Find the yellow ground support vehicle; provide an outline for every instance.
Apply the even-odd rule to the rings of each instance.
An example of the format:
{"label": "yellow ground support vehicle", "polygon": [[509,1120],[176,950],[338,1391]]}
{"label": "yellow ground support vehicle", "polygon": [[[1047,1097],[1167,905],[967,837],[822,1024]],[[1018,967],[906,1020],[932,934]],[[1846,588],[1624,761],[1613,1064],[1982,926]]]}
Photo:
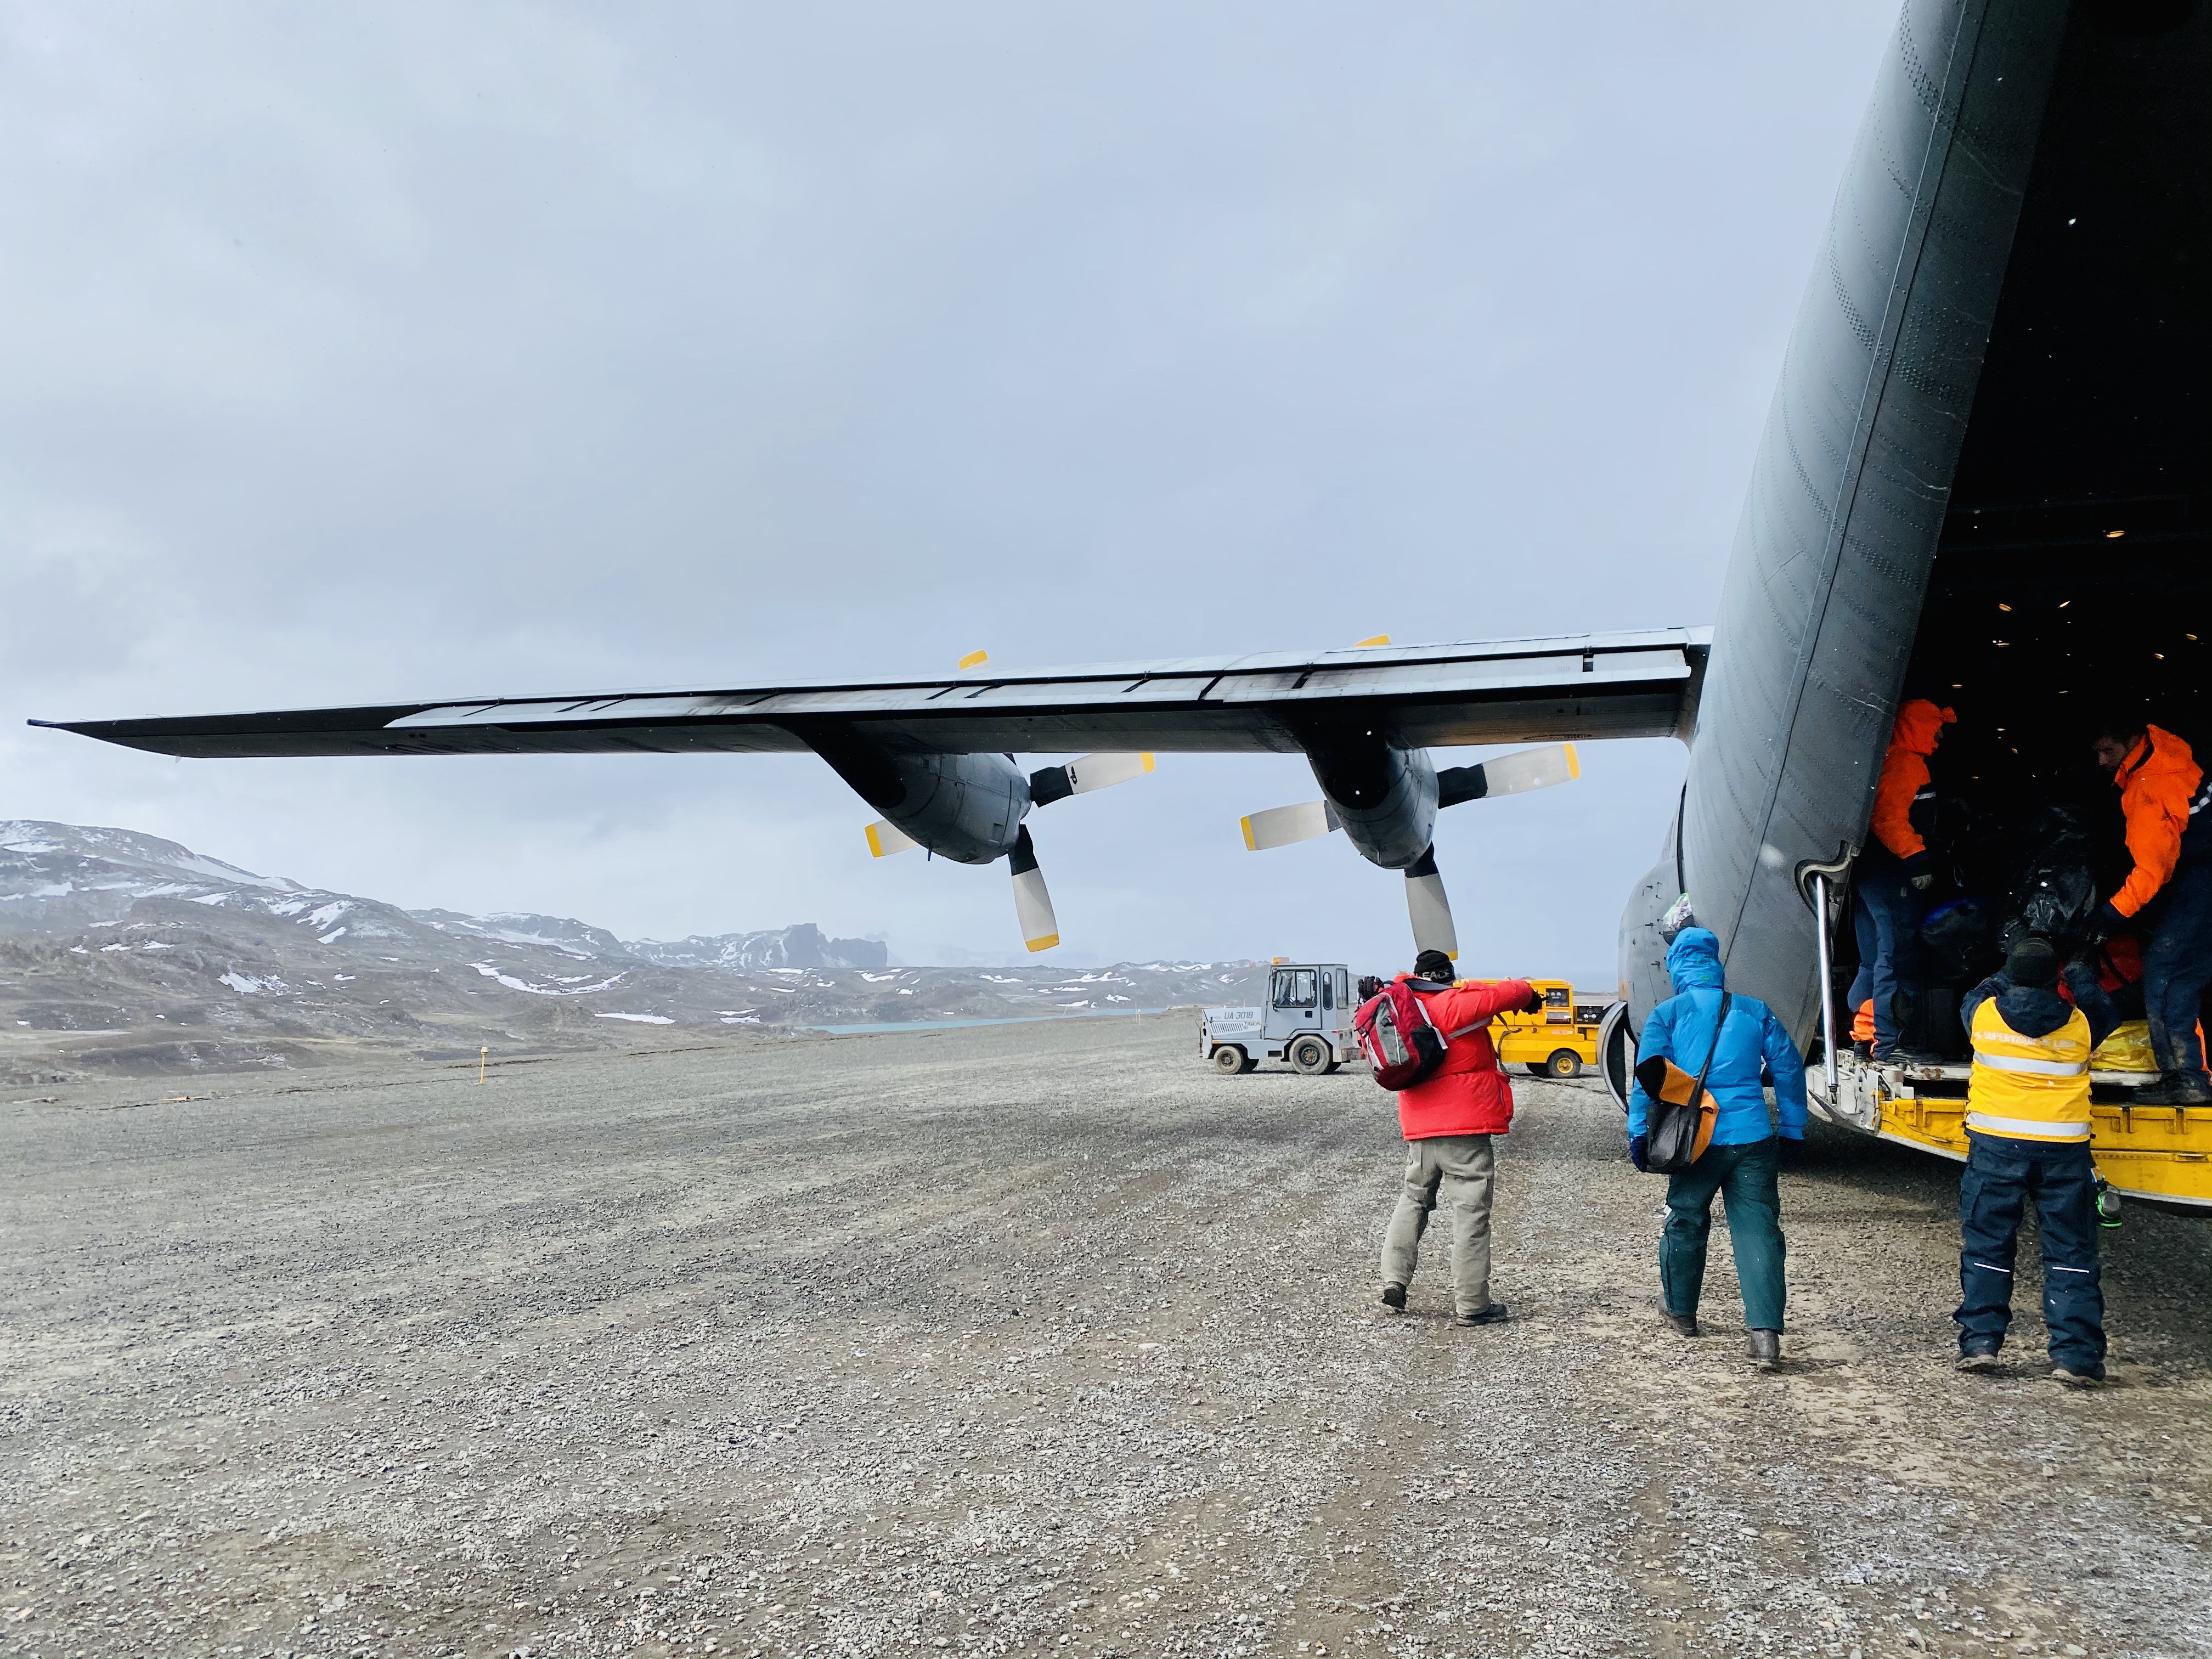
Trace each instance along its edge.
{"label": "yellow ground support vehicle", "polygon": [[1502,1063],[1522,1065],[1533,1075],[1571,1079],[1597,1061],[1600,1026],[1610,1000],[1577,995],[1569,982],[1533,979],[1530,985],[1545,994],[1545,1007],[1537,1013],[1513,1012],[1494,1016],[1492,1034]]}
{"label": "yellow ground support vehicle", "polygon": [[[2160,1080],[2148,1050],[2147,1029],[2139,1024],[2123,1027],[2092,1057],[2092,1147],[2098,1170],[2112,1188],[2129,1196],[2197,1208],[2212,1208],[2212,1108],[2136,1105],[2132,1091]],[[1837,1088],[1831,1095],[1822,1066],[1814,1065],[1808,1074],[1812,1103],[1824,1115],[1888,1139],[1962,1162],[1968,1150],[1962,1121],[1970,1064],[1876,1064],[1845,1049],[1838,1054]]]}

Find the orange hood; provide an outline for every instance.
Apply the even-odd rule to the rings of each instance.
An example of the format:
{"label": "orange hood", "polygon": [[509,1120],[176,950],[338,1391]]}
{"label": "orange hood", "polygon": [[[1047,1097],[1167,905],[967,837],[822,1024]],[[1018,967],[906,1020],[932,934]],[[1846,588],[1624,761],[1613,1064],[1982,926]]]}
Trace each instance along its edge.
{"label": "orange hood", "polygon": [[1921,756],[1931,755],[1937,747],[1942,726],[1957,722],[1954,710],[1939,707],[1927,699],[1911,699],[1902,705],[1896,720],[1893,737],[1893,747]]}
{"label": "orange hood", "polygon": [[[2114,775],[2116,785],[2124,789],[2139,779],[2146,781],[2185,776],[2178,791],[2178,799],[2185,804],[2198,785],[2198,768],[2189,743],[2171,732],[2154,726],[2147,727],[2147,737],[2135,744]],[[2151,751],[2146,757],[2146,745]]]}

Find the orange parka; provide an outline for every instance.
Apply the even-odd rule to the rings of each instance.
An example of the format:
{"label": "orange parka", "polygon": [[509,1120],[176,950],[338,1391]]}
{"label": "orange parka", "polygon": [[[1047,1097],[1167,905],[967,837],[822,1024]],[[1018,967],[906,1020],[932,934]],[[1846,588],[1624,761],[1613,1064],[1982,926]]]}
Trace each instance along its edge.
{"label": "orange parka", "polygon": [[1931,776],[1927,757],[1936,750],[1943,725],[1956,722],[1955,712],[1925,699],[1911,699],[1900,708],[1879,778],[1870,826],[1879,844],[1900,860],[1913,860],[1926,852],[1924,840],[1911,823],[1911,807],[1930,786]]}
{"label": "orange parka", "polygon": [[2113,909],[2123,917],[2136,916],[2170,879],[2180,859],[2182,839],[2190,826],[2191,804],[2203,776],[2187,742],[2153,725],[2120,764],[2115,775],[2125,823],[2125,842],[2134,866],[2122,888],[2109,900]]}

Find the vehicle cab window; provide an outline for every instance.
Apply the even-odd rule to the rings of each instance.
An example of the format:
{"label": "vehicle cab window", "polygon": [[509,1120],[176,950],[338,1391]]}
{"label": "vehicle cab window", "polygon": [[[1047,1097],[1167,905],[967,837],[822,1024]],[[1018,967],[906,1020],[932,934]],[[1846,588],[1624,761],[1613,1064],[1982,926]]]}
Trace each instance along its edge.
{"label": "vehicle cab window", "polygon": [[1279,1009],[1310,1009],[1316,1005],[1316,972],[1312,969],[1279,970],[1274,976],[1274,1006]]}

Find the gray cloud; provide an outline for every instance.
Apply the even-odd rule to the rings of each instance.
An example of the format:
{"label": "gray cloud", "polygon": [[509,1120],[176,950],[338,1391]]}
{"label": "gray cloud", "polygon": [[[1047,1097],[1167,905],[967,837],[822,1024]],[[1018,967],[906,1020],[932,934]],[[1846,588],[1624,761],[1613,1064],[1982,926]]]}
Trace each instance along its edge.
{"label": "gray cloud", "polygon": [[[564,911],[637,935],[817,921],[915,950],[1012,943],[1005,872],[865,858],[861,807],[820,767],[792,759],[173,763],[20,727],[46,718],[938,668],[978,644],[1003,663],[1070,661],[1708,621],[1783,342],[1889,20],[1888,7],[120,7],[18,3],[0,9],[0,140],[15,160],[0,270],[1,756],[11,815],[128,823],[260,867],[416,904]],[[1056,810],[1037,829],[1071,950],[1091,955],[1320,953],[1378,962],[1404,951],[1400,884],[1336,842],[1249,858],[1236,816],[1313,793],[1296,760],[1169,757],[1153,779]],[[1623,890],[1650,861],[1681,755],[1667,744],[1593,747],[1579,786],[1450,814],[1438,847],[1475,962],[1602,969]]]}

